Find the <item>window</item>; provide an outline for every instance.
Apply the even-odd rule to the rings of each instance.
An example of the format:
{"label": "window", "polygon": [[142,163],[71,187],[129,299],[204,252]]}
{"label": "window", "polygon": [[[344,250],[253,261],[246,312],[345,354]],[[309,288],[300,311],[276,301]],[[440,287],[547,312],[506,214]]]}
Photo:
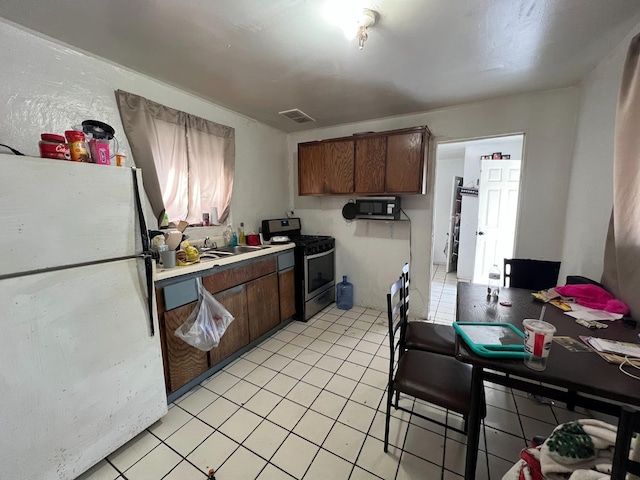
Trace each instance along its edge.
{"label": "window", "polygon": [[156,103],[128,92],[117,91],[116,95],[124,127],[136,165],[142,169],[144,185],[154,213],[160,221],[165,211],[171,222],[186,221],[190,224],[202,223],[202,214],[217,209],[220,223],[228,218],[234,179],[235,153],[235,134],[234,129]]}

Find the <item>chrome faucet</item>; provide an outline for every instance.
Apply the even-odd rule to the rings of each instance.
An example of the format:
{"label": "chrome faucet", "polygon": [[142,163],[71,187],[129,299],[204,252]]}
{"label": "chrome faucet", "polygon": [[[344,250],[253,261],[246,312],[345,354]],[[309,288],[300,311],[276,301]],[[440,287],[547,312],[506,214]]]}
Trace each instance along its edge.
{"label": "chrome faucet", "polygon": [[205,247],[203,248],[217,248],[217,244],[216,242],[212,242],[209,237],[205,237],[203,246]]}

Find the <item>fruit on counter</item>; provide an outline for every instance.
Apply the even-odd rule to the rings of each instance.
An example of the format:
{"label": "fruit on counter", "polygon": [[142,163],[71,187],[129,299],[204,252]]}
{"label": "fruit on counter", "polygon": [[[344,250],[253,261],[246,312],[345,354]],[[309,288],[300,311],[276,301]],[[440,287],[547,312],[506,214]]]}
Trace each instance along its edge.
{"label": "fruit on counter", "polygon": [[198,261],[199,259],[199,253],[196,247],[189,246],[185,248],[186,257],[187,261],[192,262]]}
{"label": "fruit on counter", "polygon": [[[181,249],[178,253],[178,258],[184,256],[183,262],[193,263],[198,262],[200,258],[199,250],[195,247],[190,245],[189,241],[183,241],[180,245]],[[182,251],[184,255],[179,255]]]}

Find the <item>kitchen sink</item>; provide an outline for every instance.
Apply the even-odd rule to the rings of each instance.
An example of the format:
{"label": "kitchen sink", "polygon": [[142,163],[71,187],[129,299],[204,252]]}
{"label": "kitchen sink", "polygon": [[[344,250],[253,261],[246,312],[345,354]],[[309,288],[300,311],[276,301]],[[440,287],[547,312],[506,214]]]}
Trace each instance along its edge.
{"label": "kitchen sink", "polygon": [[257,251],[261,250],[269,247],[259,246],[252,246],[240,245],[232,247],[225,246],[216,248],[211,250],[214,254],[223,254],[232,255]]}

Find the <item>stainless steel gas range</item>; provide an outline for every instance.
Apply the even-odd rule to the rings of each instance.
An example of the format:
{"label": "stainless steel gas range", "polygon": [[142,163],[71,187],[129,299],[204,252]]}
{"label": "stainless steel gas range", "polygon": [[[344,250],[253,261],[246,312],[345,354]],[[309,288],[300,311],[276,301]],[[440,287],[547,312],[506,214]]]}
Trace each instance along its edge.
{"label": "stainless steel gas range", "polygon": [[263,237],[267,240],[277,236],[287,236],[291,242],[295,243],[294,253],[295,259],[295,274],[296,320],[306,321],[325,307],[335,301],[335,241],[333,237],[327,236],[301,235],[301,222],[299,218],[286,218],[284,219],[274,219],[262,221],[262,229]]}

